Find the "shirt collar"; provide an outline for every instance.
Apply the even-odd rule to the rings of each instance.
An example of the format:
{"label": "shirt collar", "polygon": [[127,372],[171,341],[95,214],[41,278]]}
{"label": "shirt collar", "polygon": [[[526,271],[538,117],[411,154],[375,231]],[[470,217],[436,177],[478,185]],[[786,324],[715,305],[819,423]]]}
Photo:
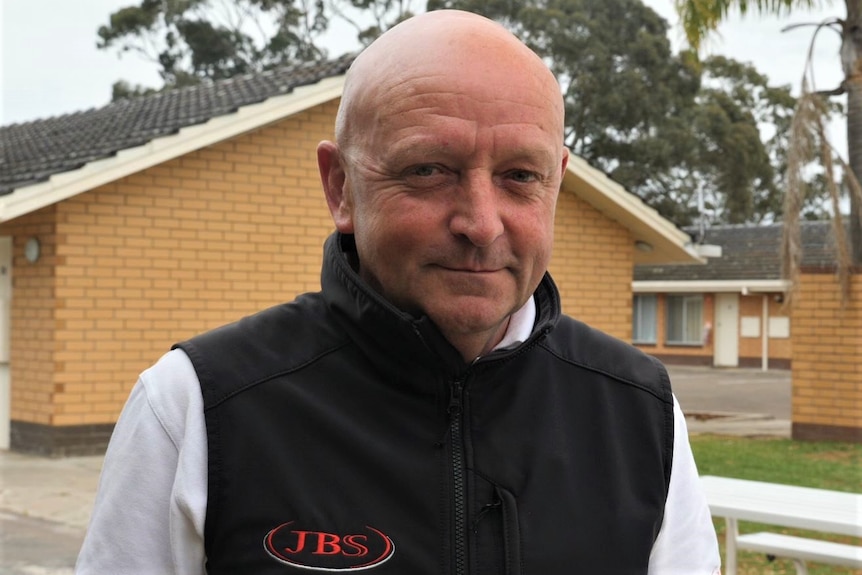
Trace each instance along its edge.
{"label": "shirt collar", "polygon": [[495,350],[512,347],[527,340],[532,333],[536,317],[536,310],[533,296],[531,296],[525,304],[518,310],[512,314],[505,334],[501,341],[493,348]]}

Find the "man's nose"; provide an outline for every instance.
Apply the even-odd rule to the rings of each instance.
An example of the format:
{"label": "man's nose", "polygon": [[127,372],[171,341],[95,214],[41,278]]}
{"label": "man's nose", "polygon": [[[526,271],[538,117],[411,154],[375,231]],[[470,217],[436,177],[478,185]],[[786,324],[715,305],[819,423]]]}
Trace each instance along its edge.
{"label": "man's nose", "polygon": [[504,232],[504,226],[501,217],[500,192],[496,187],[490,174],[470,174],[464,176],[458,191],[454,212],[450,221],[450,231],[455,235],[462,236],[478,247],[488,247]]}

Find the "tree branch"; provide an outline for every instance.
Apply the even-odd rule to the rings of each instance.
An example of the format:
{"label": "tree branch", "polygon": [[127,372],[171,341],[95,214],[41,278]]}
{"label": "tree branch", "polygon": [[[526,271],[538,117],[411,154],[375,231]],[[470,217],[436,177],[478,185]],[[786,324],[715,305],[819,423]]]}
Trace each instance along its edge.
{"label": "tree branch", "polygon": [[843,95],[847,92],[843,83],[836,88],[829,90],[819,90],[812,93],[821,96],[838,96]]}

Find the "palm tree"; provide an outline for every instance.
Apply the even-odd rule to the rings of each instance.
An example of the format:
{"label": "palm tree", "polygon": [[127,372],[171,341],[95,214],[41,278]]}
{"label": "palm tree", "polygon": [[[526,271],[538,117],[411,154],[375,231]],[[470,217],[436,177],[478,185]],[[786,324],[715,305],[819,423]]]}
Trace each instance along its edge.
{"label": "palm tree", "polygon": [[[840,56],[845,79],[838,88],[824,92],[813,92],[808,80],[809,69],[803,77],[802,91],[792,130],[784,213],[785,237],[783,250],[784,274],[797,284],[801,256],[798,229],[800,198],[804,191],[800,172],[807,161],[820,156],[835,207],[834,227],[842,289],[845,300],[849,297],[850,274],[854,266],[862,265],[862,189],[859,185],[858,176],[862,175],[862,0],[844,0],[847,17],[828,20],[817,25],[817,32],[822,28],[832,28],[841,35]],[[797,9],[811,8],[831,4],[831,0],[673,0],[690,46],[697,50],[707,35],[716,29],[734,7],[744,15],[749,9],[764,14],[782,15]],[[833,152],[826,139],[823,127],[826,114],[825,98],[847,94],[847,163]],[[832,174],[833,160],[842,165],[850,195],[850,244],[848,247],[841,215],[838,209],[839,193]]]}

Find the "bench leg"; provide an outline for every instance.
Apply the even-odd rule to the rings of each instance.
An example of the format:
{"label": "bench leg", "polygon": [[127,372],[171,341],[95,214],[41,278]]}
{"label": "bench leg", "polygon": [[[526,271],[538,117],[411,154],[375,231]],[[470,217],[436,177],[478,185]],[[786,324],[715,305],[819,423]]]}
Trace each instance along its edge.
{"label": "bench leg", "polygon": [[796,570],[797,575],[809,575],[804,561],[797,559],[793,559]]}
{"label": "bench leg", "polygon": [[725,575],[736,575],[737,571],[737,549],[738,523],[736,518],[728,517],[725,518],[726,530],[726,550]]}

